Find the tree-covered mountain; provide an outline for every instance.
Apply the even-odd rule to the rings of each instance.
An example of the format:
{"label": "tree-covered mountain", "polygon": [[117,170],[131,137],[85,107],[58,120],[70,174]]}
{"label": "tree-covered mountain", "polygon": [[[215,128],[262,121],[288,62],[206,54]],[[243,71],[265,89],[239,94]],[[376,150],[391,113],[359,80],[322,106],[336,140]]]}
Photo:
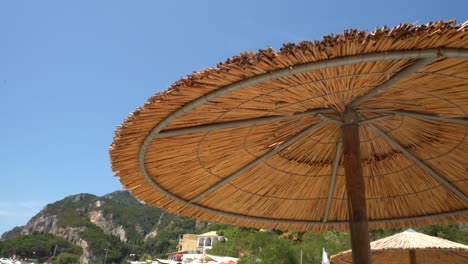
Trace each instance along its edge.
{"label": "tree-covered mountain", "polygon": [[[67,197],[60,201],[48,205],[24,226],[15,228],[3,234],[0,243],[0,256],[4,257],[33,258],[43,262],[54,256],[53,263],[124,263],[126,259],[144,258],[148,256],[164,258],[167,252],[175,251],[178,240],[178,235],[188,233],[202,233],[210,231],[216,231],[228,238],[224,243],[218,243],[207,253],[221,255],[239,257],[239,264],[252,263],[298,263],[302,252],[303,263],[320,263],[322,247],[326,248],[331,255],[350,248],[348,232],[284,232],[273,230],[267,231],[199,221],[166,213],[160,209],[148,206],[132,197],[127,191],[117,191],[101,197],[90,194],[80,194]],[[451,224],[437,225],[415,228],[417,231],[468,245],[468,223],[452,223]],[[391,230],[372,230],[370,236],[373,241],[402,231],[401,228]]]}
{"label": "tree-covered mountain", "polygon": [[[93,262],[106,258],[109,263],[120,263],[131,254],[140,254],[147,253],[163,257],[166,252],[175,250],[178,234],[202,232],[207,223],[197,223],[194,219],[176,216],[166,213],[160,209],[148,206],[135,199],[126,191],[117,191],[101,197],[90,194],[83,194],[73,195],[48,205],[24,226],[15,228],[1,235],[4,241],[0,242],[0,256],[24,255],[13,247],[6,246],[14,239],[22,238],[28,240],[24,237],[40,234],[49,234],[66,240],[82,249],[78,257],[80,263]],[[35,256],[43,259],[53,255],[49,248],[48,252],[37,250]],[[76,250],[69,254],[77,254]]]}

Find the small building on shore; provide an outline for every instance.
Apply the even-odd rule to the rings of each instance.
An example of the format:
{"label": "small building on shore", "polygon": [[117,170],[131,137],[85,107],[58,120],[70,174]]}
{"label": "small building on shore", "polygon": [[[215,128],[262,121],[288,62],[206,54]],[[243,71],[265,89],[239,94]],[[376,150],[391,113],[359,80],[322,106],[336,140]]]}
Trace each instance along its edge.
{"label": "small building on shore", "polygon": [[216,243],[226,240],[224,236],[218,235],[216,231],[213,231],[202,234],[185,234],[179,235],[179,242],[177,246],[177,252],[172,252],[167,254],[168,260],[185,262],[184,261],[196,259],[204,255],[207,249],[211,249]]}
{"label": "small building on shore", "polygon": [[201,254],[204,253],[206,249],[211,249],[217,242],[226,240],[223,236],[218,235],[216,231],[207,232],[207,233],[196,235],[198,234],[187,234],[179,235],[179,243],[176,249],[180,252],[195,253]]}

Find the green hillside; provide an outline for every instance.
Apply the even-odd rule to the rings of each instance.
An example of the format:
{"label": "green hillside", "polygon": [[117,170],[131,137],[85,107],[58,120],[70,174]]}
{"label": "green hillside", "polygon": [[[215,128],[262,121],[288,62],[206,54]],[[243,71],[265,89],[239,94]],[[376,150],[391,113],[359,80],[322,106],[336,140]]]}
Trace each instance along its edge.
{"label": "green hillside", "polygon": [[[179,234],[190,233],[202,233],[214,230],[228,238],[225,242],[216,244],[209,253],[236,257],[240,258],[240,263],[298,263],[302,251],[303,263],[320,263],[322,248],[325,247],[331,255],[350,248],[348,232],[298,232],[262,231],[255,229],[237,227],[216,223],[197,221],[190,218],[177,216],[166,213],[160,209],[148,206],[138,201],[125,191],[118,191],[101,197],[89,194],[80,194],[67,197],[60,201],[50,204],[30,220],[26,226],[17,227],[3,235],[0,244],[0,257],[34,258],[42,262],[46,261],[55,254],[54,263],[81,263],[86,261],[93,263],[122,263],[129,259],[152,257],[165,258],[167,252],[175,251]],[[415,228],[417,231],[468,245],[468,223],[453,223],[452,224],[438,225]],[[392,230],[373,230],[370,236],[372,241],[403,231],[399,229]]]}
{"label": "green hillside", "polygon": [[[167,214],[160,209],[148,206],[138,201],[125,191],[118,191],[101,197],[89,194],[82,194],[70,196],[51,204],[47,205],[45,209],[31,219],[26,226],[13,229],[2,236],[4,240],[0,242],[0,256],[13,256],[30,257],[30,255],[14,250],[16,244],[20,243],[24,247],[28,247],[30,240],[34,241],[39,233],[51,234],[50,241],[61,237],[76,244],[81,240],[86,241],[89,261],[95,263],[107,258],[107,263],[120,263],[131,254],[142,255],[146,253],[159,257],[165,257],[165,253],[175,250],[179,234],[203,232],[196,228],[196,220]],[[49,250],[36,251],[35,257],[44,260],[51,256],[53,252]],[[84,252],[65,252],[74,255],[78,259]],[[29,251],[33,252],[35,247],[31,245]],[[19,238],[23,239],[18,243]]]}

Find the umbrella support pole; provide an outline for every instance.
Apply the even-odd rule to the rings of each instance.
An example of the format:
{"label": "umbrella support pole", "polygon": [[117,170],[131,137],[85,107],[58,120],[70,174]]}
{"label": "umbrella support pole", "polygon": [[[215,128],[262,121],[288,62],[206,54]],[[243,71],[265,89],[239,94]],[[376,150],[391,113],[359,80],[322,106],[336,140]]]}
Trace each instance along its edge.
{"label": "umbrella support pole", "polygon": [[371,256],[369,235],[368,228],[368,221],[366,205],[365,184],[364,180],[361,160],[358,115],[356,111],[351,109],[345,112],[343,116],[344,124],[342,127],[344,163],[347,195],[348,202],[349,224],[351,237],[352,255],[353,263],[366,264],[371,264]]}
{"label": "umbrella support pole", "polygon": [[416,254],[415,250],[409,250],[410,264],[416,264]]}

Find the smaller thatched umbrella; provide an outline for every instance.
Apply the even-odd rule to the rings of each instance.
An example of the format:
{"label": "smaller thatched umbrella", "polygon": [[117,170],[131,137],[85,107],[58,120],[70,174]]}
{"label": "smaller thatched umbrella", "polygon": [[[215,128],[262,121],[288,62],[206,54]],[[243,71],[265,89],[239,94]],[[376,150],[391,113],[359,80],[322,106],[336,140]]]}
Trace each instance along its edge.
{"label": "smaller thatched umbrella", "polygon": [[[468,263],[468,246],[440,238],[427,235],[409,229],[409,230],[370,243],[372,254],[372,259],[374,264],[383,263],[387,264],[392,263],[440,263],[463,264]],[[348,250],[331,256],[331,260],[335,263],[339,264],[348,263],[352,263],[352,251]]]}

